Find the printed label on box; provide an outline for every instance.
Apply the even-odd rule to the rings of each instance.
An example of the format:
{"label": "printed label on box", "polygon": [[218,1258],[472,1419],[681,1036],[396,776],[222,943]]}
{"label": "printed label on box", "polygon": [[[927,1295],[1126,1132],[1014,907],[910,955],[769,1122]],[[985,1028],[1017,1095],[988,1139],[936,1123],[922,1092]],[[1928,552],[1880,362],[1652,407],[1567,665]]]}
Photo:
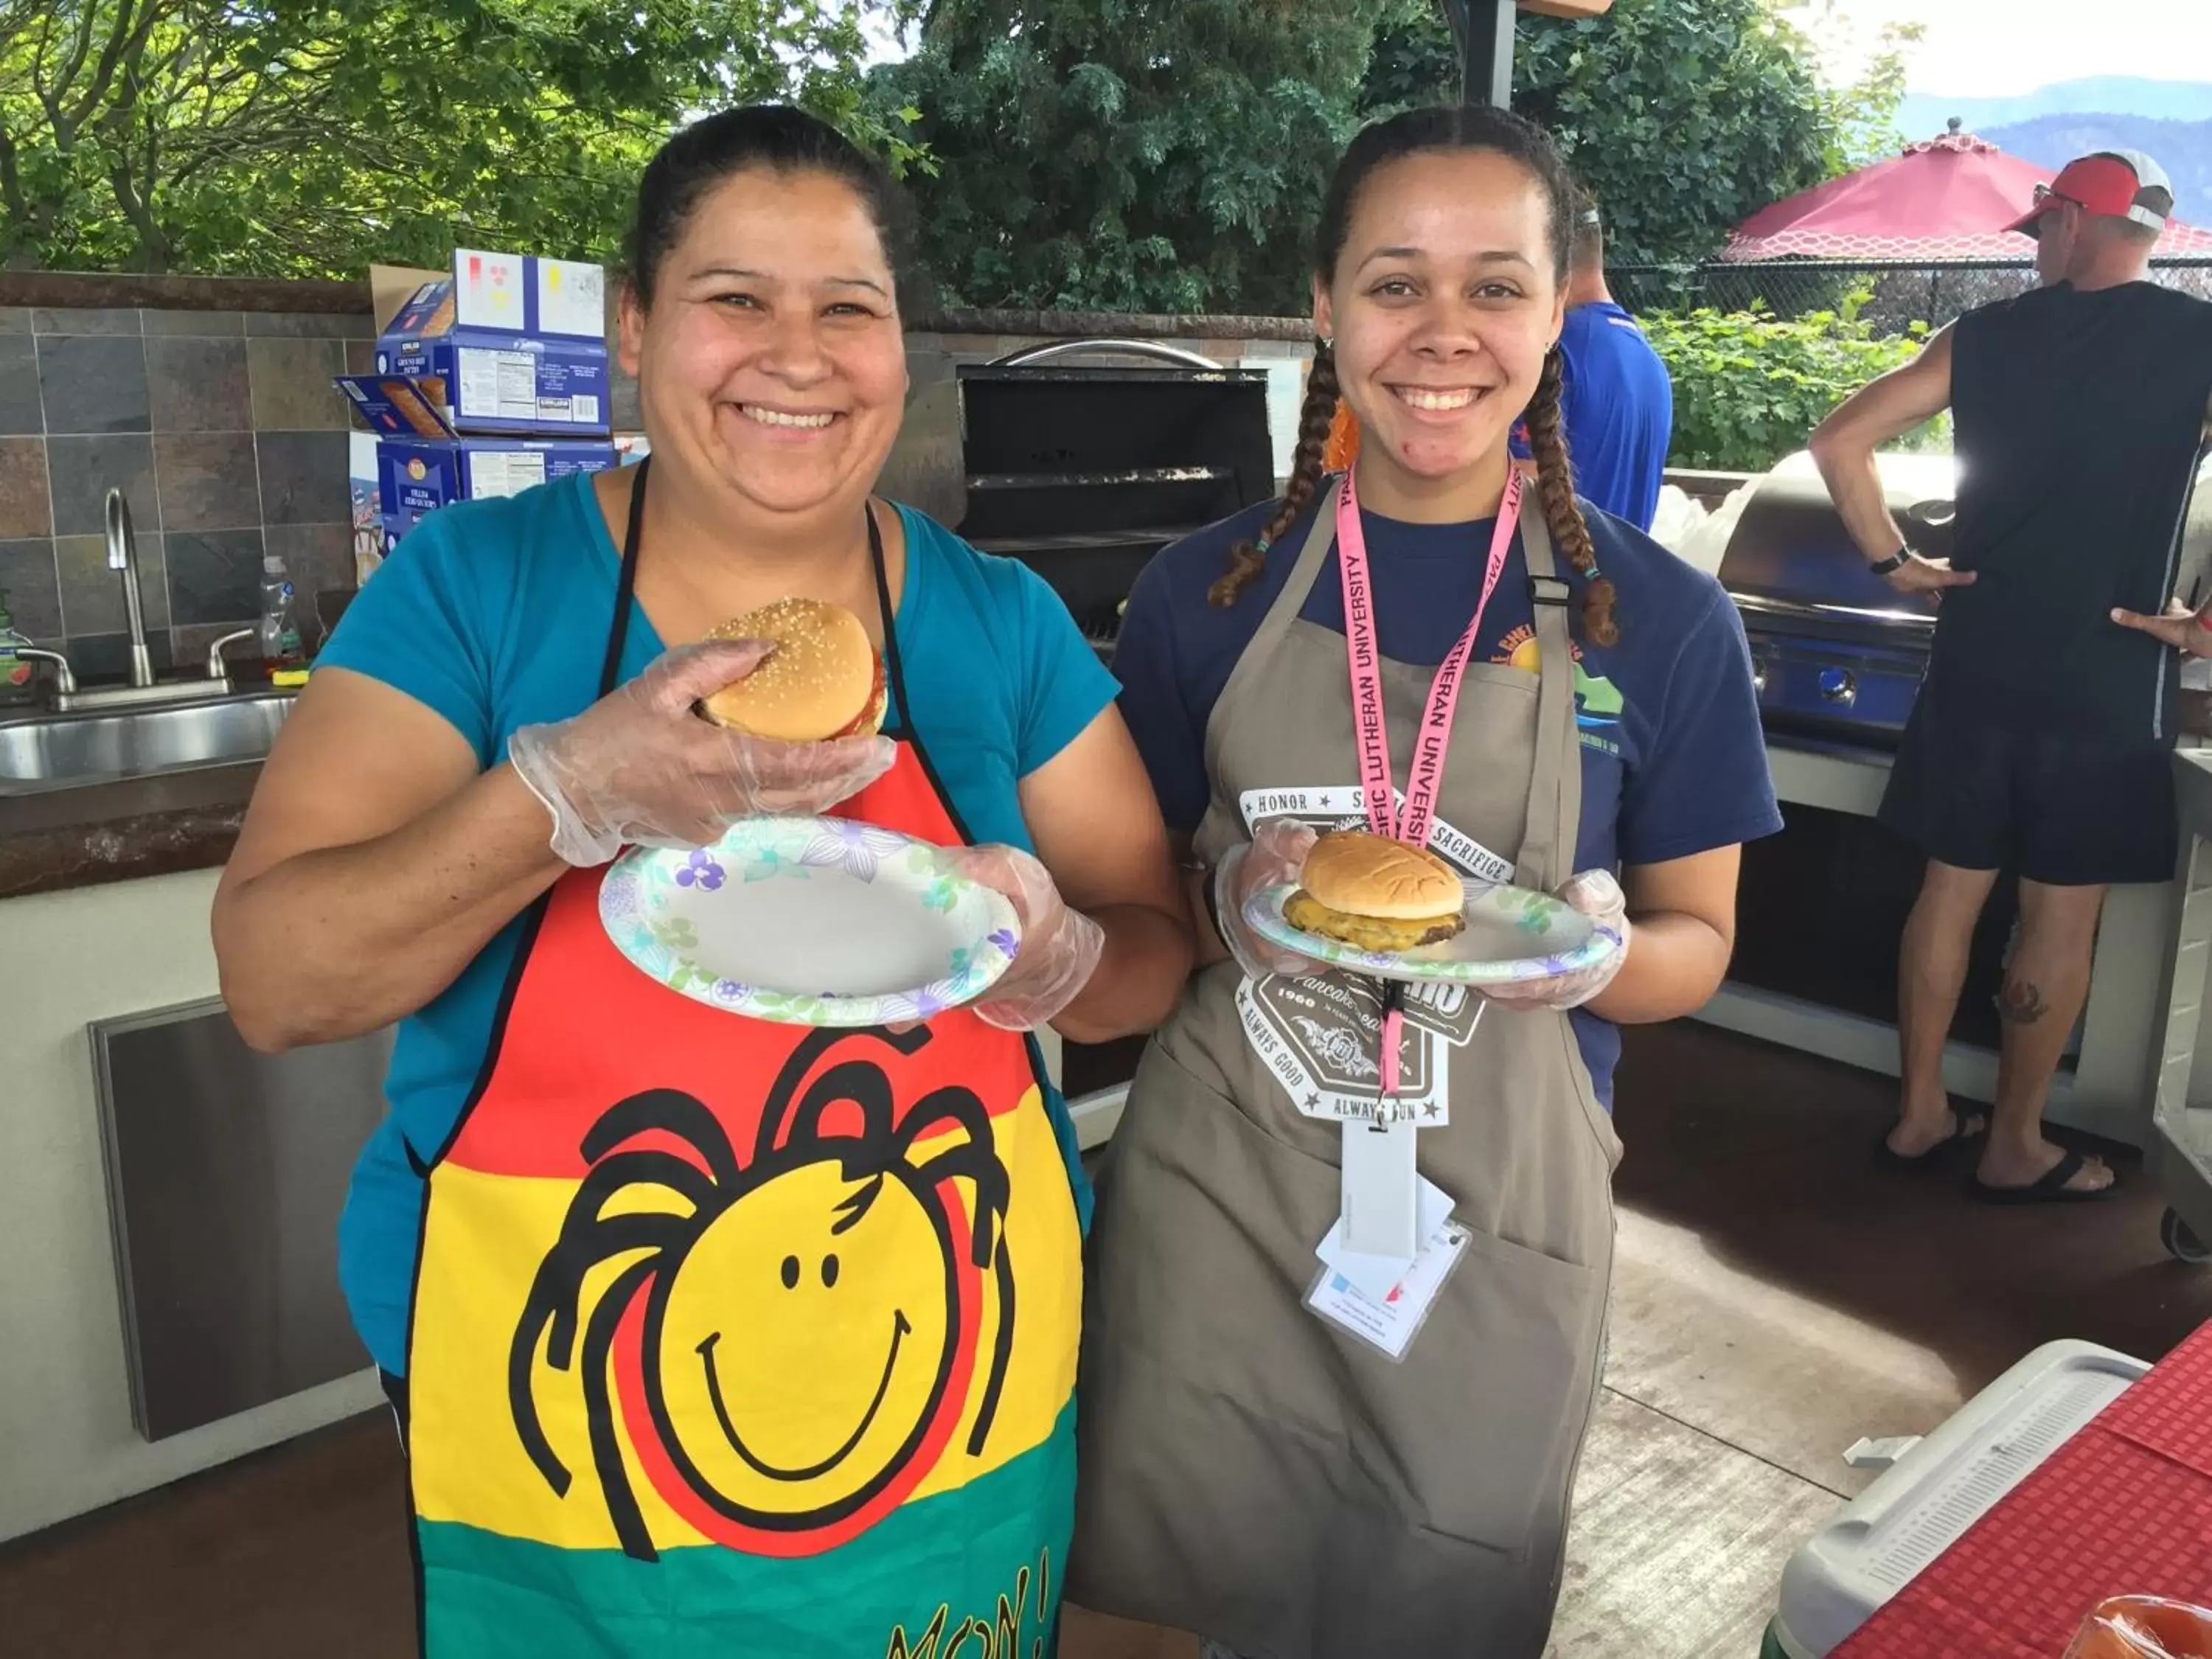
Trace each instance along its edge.
{"label": "printed label on box", "polygon": [[597,265],[542,258],[537,262],[538,328],[540,332],[602,339],[605,331],[605,278],[602,269]]}
{"label": "printed label on box", "polygon": [[546,459],[543,452],[478,452],[471,457],[471,497],[477,500],[515,495],[547,480]]}
{"label": "printed label on box", "polygon": [[539,418],[537,392],[537,359],[529,352],[501,351],[468,347],[458,352],[459,393],[455,408],[462,416],[530,422]]}
{"label": "printed label on box", "polygon": [[524,327],[523,257],[464,250],[456,252],[455,319],[461,327],[486,327],[519,331]]}

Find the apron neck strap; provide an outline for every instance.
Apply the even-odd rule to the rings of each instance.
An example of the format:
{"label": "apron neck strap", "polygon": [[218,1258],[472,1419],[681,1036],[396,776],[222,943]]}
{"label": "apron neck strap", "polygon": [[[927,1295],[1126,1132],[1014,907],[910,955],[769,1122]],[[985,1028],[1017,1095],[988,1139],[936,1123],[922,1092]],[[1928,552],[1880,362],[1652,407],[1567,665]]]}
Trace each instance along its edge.
{"label": "apron neck strap", "polygon": [[[872,501],[864,501],[863,511],[866,524],[873,576],[884,643],[884,663],[888,691],[899,713],[901,726],[911,733],[912,724],[908,704],[902,654],[896,632],[895,610],[888,583],[887,562],[882,538]],[[911,574],[911,541],[909,538],[909,571]]]}
{"label": "apron neck strap", "polygon": [[1340,478],[1332,477],[1318,499],[1311,523],[1287,578],[1254,637],[1255,646],[1264,645],[1263,655],[1279,642],[1298,617],[1335,543],[1336,503],[1343,485]]}
{"label": "apron neck strap", "polygon": [[[624,537],[614,607],[599,679],[597,696],[604,699],[620,684],[621,664],[635,605],[635,583],[641,550],[647,485],[652,459],[649,453],[636,463]],[[872,503],[864,503],[873,579],[885,643],[886,685],[899,708],[902,724],[908,718],[902,655],[896,632],[894,610],[889,589],[886,559],[881,533]]]}
{"label": "apron neck strap", "polygon": [[611,694],[619,683],[621,665],[635,605],[635,580],[641,549],[646,498],[651,459],[649,454],[641,459],[635,465],[613,614],[605,649],[596,696],[602,699]]}
{"label": "apron neck strap", "polygon": [[1549,892],[1571,877],[1581,810],[1582,769],[1576,712],[1573,647],[1567,620],[1574,590],[1559,577],[1547,526],[1540,511],[1524,514],[1521,527],[1540,656],[1540,676],[1534,748],[1523,842],[1516,857],[1516,884]]}

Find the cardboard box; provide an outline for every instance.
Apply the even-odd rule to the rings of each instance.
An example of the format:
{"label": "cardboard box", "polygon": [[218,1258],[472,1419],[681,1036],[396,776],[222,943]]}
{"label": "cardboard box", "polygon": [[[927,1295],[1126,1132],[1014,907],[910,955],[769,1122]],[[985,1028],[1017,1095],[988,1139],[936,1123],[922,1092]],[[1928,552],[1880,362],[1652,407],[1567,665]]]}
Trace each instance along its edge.
{"label": "cardboard box", "polygon": [[498,437],[426,438],[382,439],[378,445],[378,495],[386,539],[395,544],[424,516],[453,501],[506,496],[572,473],[610,469],[620,463],[614,443]]}
{"label": "cardboard box", "polygon": [[526,434],[572,437],[604,436],[611,431],[610,363],[605,338],[605,277],[601,266],[460,249],[447,275],[376,268],[371,272],[380,329],[374,374],[337,377],[338,383],[378,432],[390,436],[443,438],[483,434]]}
{"label": "cardboard box", "polygon": [[379,440],[367,434],[349,433],[349,490],[352,533],[356,586],[365,583],[382,562],[386,551],[378,460]]}

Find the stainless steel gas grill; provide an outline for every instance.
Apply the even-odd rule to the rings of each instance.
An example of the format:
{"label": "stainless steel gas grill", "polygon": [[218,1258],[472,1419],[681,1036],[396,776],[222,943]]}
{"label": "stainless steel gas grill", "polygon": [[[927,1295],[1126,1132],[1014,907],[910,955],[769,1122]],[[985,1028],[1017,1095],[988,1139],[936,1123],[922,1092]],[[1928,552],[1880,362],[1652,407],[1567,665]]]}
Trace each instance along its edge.
{"label": "stainless steel gas grill", "polygon": [[[1843,744],[1893,750],[1927,666],[1936,619],[1931,606],[1896,592],[1869,570],[1866,557],[1850,539],[1808,455],[1787,459],[1759,483],[1726,546],[1718,576],[1740,611],[1752,648],[1763,720],[1771,737],[1809,746]],[[1956,467],[1948,456],[1884,455],[1878,463],[1887,500],[1920,552],[1931,558],[1949,556]]]}
{"label": "stainless steel gas grill", "polygon": [[1266,372],[1224,367],[1194,353],[1148,341],[1096,338],[1054,343],[985,363],[957,366],[951,384],[915,399],[900,443],[907,469],[935,468],[934,489],[916,489],[907,497],[938,513],[981,550],[1019,559],[1038,571],[1060,596],[1103,657],[1110,660],[1122,602],[1144,564],[1169,542],[1274,494]]}

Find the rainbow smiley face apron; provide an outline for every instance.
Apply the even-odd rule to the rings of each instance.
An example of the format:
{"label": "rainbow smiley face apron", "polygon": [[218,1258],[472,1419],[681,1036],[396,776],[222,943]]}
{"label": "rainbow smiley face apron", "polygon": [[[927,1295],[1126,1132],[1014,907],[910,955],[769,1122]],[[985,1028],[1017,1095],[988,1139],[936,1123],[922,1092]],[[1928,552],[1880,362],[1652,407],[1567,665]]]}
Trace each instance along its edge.
{"label": "rainbow smiley face apron", "polygon": [[[449,1144],[432,1164],[410,1341],[410,1468],[426,1653],[433,1658],[741,1656],[800,1659],[1041,1659],[1048,1652],[1073,1499],[1073,1395],[1080,1298],[1080,1231],[1068,1173],[1030,1043],[959,1010],[908,1032],[809,1030],[751,1021],[693,1002],[641,975],[618,955],[597,920],[599,871],[566,875],[533,915],[505,994],[483,1078]],[[963,838],[914,735],[878,547],[890,679],[902,726],[896,768],[841,811],[944,844]],[[604,684],[611,685],[630,607],[640,517],[634,508]]]}

